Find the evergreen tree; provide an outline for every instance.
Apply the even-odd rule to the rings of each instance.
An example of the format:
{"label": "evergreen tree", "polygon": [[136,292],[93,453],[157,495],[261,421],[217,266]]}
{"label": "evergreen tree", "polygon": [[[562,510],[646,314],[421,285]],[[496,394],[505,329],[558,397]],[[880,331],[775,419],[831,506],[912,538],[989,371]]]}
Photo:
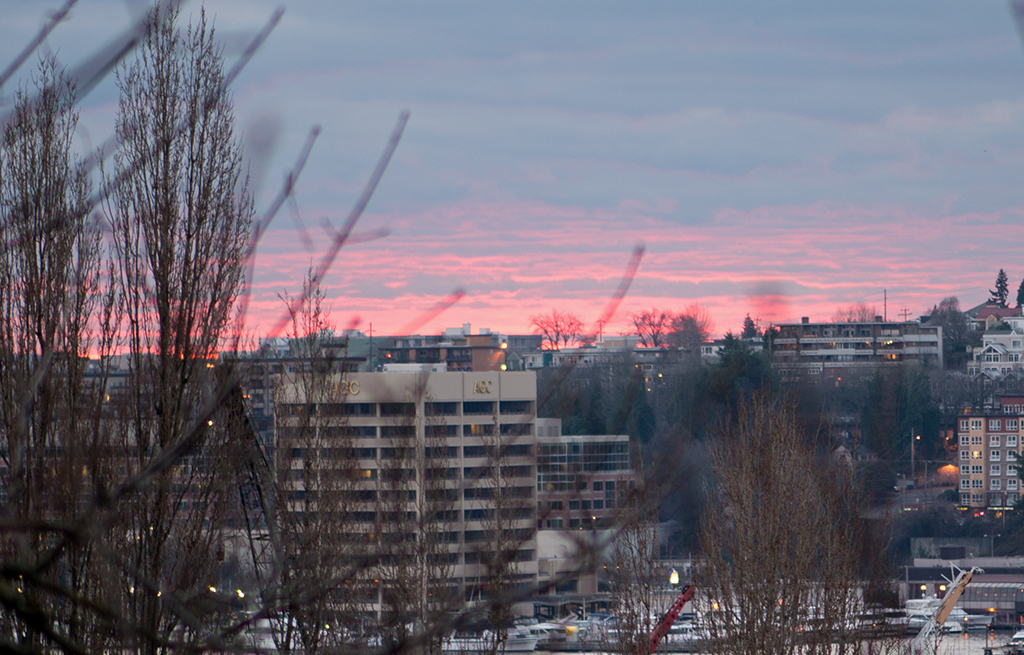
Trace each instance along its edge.
{"label": "evergreen tree", "polygon": [[1004,270],[1000,269],[997,275],[994,290],[990,290],[990,297],[989,302],[997,303],[1000,308],[1007,308],[1008,292],[1008,277]]}
{"label": "evergreen tree", "polygon": [[741,334],[741,338],[746,339],[756,339],[759,335],[758,329],[755,323],[748,313],[744,319],[742,332]]}
{"label": "evergreen tree", "polygon": [[1021,308],[1024,303],[1024,278],[1022,281],[1018,289],[1016,299],[1016,307]]}

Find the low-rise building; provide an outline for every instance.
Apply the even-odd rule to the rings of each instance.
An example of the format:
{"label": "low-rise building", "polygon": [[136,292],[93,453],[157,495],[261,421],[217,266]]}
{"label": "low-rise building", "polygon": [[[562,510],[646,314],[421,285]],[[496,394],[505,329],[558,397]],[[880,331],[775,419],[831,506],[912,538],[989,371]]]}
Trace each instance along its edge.
{"label": "low-rise building", "polygon": [[777,369],[783,377],[804,375],[834,377],[849,369],[864,369],[912,362],[937,368],[943,367],[942,326],[923,325],[917,321],[890,322],[876,316],[874,321],[842,323],[813,323],[805,316],[800,323],[778,325],[779,333],[772,343],[770,354]]}
{"label": "low-rise building", "polygon": [[612,526],[632,488],[634,476],[628,435],[562,435],[561,420],[552,418],[537,418],[537,469],[538,529],[582,529],[607,528]]}

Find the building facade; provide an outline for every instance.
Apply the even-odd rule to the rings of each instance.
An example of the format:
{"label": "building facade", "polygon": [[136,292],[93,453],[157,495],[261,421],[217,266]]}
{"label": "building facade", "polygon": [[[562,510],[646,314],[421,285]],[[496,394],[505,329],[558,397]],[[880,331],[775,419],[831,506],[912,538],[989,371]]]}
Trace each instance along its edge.
{"label": "building facade", "polygon": [[[444,499],[445,507],[431,510],[444,523],[446,559],[451,565],[444,584],[469,598],[478,597],[486,578],[483,553],[490,549],[496,529],[509,536],[516,550],[513,576],[516,586],[537,584],[536,521],[536,375],[532,372],[451,372],[383,373],[338,374],[330,383],[330,397],[312,398],[300,380],[283,376],[276,381],[275,428],[277,468],[291,474],[279,475],[279,483],[286,486],[290,498],[298,500],[321,490],[304,488],[304,449],[289,443],[290,432],[311,415],[318,416],[318,431],[344,439],[343,447],[358,458],[357,497],[365,500],[348,515],[366,524],[367,535],[394,517],[414,523],[426,500]],[[402,498],[400,507],[391,502],[384,517],[381,501],[385,496]],[[495,523],[496,505],[500,506],[502,524]],[[301,511],[298,503],[288,509]]]}
{"label": "building facade", "polygon": [[844,370],[874,367],[912,362],[937,368],[943,367],[942,326],[923,325],[917,321],[887,322],[876,316],[874,321],[843,323],[812,323],[805,316],[800,323],[778,325],[779,333],[770,346],[774,364],[783,377],[804,375],[832,377],[841,375]]}
{"label": "building facade", "polygon": [[1002,413],[964,414],[957,418],[957,426],[959,461],[959,490],[960,506],[966,508],[988,508],[995,509],[1012,508],[1020,495],[1020,479],[1015,470],[1016,457],[1021,451],[1021,441],[1024,436],[1024,398],[1007,398],[1003,398]]}
{"label": "building facade", "polygon": [[537,467],[538,529],[602,529],[612,527],[633,485],[634,476],[628,435],[562,435],[560,419],[538,418],[537,423]]}

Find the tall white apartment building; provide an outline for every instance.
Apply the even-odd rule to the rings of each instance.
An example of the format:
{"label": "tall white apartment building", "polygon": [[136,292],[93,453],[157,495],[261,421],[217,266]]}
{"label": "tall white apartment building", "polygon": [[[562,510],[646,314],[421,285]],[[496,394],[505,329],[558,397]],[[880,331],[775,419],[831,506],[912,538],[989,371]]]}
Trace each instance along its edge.
{"label": "tall white apartment building", "polygon": [[[538,571],[536,537],[536,376],[534,372],[436,372],[425,370],[421,372],[344,373],[333,377],[327,398],[307,398],[302,384],[282,375],[275,383],[275,442],[278,467],[293,470],[289,480],[279,480],[296,499],[317,490],[303,488],[303,449],[288,447],[288,433],[305,412],[315,413],[323,433],[344,435],[346,449],[352,449],[358,461],[358,487],[365,502],[351,515],[367,524],[366,532],[381,521],[381,505],[376,502],[388,487],[383,478],[400,474],[407,503],[402,512],[416,512],[416,499],[442,490],[448,500],[443,513],[451,575],[445,582],[471,598],[486,578],[484,562],[492,530],[494,485],[499,483],[506,498],[514,499],[514,509],[505,513],[509,521],[503,524],[517,545],[513,576],[516,586],[536,585]],[[500,480],[490,472],[500,465]]]}

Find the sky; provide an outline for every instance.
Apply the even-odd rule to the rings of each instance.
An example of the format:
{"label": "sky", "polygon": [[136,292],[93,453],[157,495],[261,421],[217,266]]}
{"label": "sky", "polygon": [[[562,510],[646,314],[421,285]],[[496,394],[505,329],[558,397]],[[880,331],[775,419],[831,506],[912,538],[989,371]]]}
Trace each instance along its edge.
{"label": "sky", "polygon": [[[309,266],[320,259],[358,198],[402,111],[411,113],[399,147],[355,231],[364,237],[345,247],[322,283],[337,325],[388,334],[411,327],[426,335],[466,323],[510,334],[532,333],[530,317],[557,309],[575,311],[591,328],[609,302],[638,242],[646,247],[641,267],[605,334],[629,331],[628,313],[646,309],[681,310],[695,301],[707,306],[719,334],[740,329],[746,313],[764,324],[830,318],[837,307],[863,302],[892,319],[918,316],[950,294],[966,308],[984,302],[1000,268],[1007,269],[1013,298],[1024,274],[1024,52],[1007,3],[993,1],[717,2],[347,2],[307,0],[283,5],[284,16],[232,87],[239,136],[249,157],[258,211],[266,211],[314,125],[322,129],[294,193],[258,246],[248,326],[261,335],[270,330],[285,309],[281,294],[298,294]],[[145,3],[80,0],[42,47],[72,65],[117,35]],[[229,66],[279,5],[259,0],[207,1]],[[0,68],[12,60],[60,3],[0,0]],[[84,151],[112,135],[118,96],[110,78],[82,100],[78,146]],[[4,103],[32,74],[35,56],[0,91]],[[428,321],[424,314],[458,288],[466,291],[461,300]],[[183,23],[203,5],[185,3]]]}

